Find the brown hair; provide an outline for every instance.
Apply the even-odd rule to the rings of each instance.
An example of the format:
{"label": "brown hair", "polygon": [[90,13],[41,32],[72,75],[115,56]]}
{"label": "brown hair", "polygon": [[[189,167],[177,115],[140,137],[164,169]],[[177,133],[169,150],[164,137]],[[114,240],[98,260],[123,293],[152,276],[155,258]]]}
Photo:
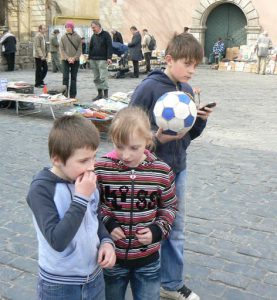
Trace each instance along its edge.
{"label": "brown hair", "polygon": [[51,158],[57,155],[62,161],[65,165],[69,157],[73,154],[75,150],[82,148],[90,148],[95,151],[98,147],[100,142],[99,132],[93,123],[82,116],[64,116],[56,120],[55,121],[51,130],[49,134],[48,143],[49,154]]}
{"label": "brown hair", "polygon": [[152,147],[153,145],[153,136],[149,119],[146,113],[140,107],[131,106],[122,109],[118,112],[113,120],[109,131],[109,135],[113,143],[117,145],[120,144],[126,145],[129,141],[130,137],[135,133],[145,138],[147,142],[147,146]]}
{"label": "brown hair", "polygon": [[183,33],[179,34],[175,34],[168,44],[165,53],[165,55],[171,55],[174,60],[183,59],[183,58],[191,62],[196,62],[198,65],[201,61],[202,63],[203,55],[203,48],[201,44],[199,42],[192,34],[188,33]]}

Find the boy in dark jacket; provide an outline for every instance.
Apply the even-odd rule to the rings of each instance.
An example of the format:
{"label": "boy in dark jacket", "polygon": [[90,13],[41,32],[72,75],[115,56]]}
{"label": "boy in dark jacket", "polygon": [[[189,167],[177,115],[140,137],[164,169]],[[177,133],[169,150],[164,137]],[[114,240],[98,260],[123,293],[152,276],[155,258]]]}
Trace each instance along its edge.
{"label": "boy in dark jacket", "polygon": [[162,129],[157,127],[155,123],[153,112],[154,107],[159,97],[168,92],[179,90],[189,93],[193,96],[193,90],[187,83],[194,74],[196,66],[202,61],[203,55],[203,49],[199,42],[190,34],[182,33],[173,37],[168,44],[165,55],[165,59],[167,64],[165,70],[159,70],[151,72],[134,91],[130,105],[136,105],[141,107],[148,112],[153,130],[156,132],[157,145],[155,151],[158,157],[166,162],[172,168],[176,175],[176,193],[178,201],[178,211],[169,238],[162,243],[161,252],[161,296],[172,299],[189,300],[200,300],[198,296],[184,285],[184,245],[185,235],[184,231],[185,201],[186,157],[186,150],[192,140],[200,135],[206,126],[206,121],[211,109],[203,111],[198,110],[198,117],[192,129],[185,135],[180,133],[175,136],[167,135],[162,133]]}

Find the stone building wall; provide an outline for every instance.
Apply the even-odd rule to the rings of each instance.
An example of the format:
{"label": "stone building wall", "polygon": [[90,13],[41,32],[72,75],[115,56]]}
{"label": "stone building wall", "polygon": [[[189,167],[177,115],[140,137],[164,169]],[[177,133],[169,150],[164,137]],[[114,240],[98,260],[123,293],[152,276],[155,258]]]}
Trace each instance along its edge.
{"label": "stone building wall", "polygon": [[274,44],[277,45],[277,28],[275,24],[277,5],[276,0],[242,0],[172,0],[168,1],[152,0],[142,0],[138,1],[128,0],[100,0],[100,19],[103,25],[108,29],[115,26],[123,35],[124,41],[128,41],[132,38],[129,30],[130,26],[135,25],[140,30],[146,28],[156,37],[158,48],[163,50],[166,46],[167,42],[175,32],[182,32],[185,25],[192,28],[191,33],[203,43],[205,39],[206,21],[209,14],[217,5],[228,3],[238,6],[243,12],[247,20],[247,42],[250,44],[254,42],[261,31],[267,30]]}

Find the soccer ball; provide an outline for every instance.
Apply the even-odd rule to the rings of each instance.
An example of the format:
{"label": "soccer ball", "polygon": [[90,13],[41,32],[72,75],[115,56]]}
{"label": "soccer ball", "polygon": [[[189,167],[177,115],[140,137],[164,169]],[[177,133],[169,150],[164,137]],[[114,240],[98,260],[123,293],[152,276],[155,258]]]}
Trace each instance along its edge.
{"label": "soccer ball", "polygon": [[156,103],[153,111],[156,123],[159,128],[163,128],[164,133],[174,134],[179,133],[185,133],[189,131],[192,127],[195,122],[197,114],[197,109],[195,104],[191,97],[185,93],[180,91],[175,91],[166,93],[159,98]]}

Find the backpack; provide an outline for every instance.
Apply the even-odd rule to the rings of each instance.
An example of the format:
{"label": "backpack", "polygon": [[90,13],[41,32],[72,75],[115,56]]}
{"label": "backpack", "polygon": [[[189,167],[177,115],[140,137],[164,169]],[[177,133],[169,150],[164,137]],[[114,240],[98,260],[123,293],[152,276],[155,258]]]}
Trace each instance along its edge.
{"label": "backpack", "polygon": [[148,45],[148,49],[151,51],[155,50],[157,45],[156,46],[156,41],[153,35],[149,35],[150,37],[150,41]]}

